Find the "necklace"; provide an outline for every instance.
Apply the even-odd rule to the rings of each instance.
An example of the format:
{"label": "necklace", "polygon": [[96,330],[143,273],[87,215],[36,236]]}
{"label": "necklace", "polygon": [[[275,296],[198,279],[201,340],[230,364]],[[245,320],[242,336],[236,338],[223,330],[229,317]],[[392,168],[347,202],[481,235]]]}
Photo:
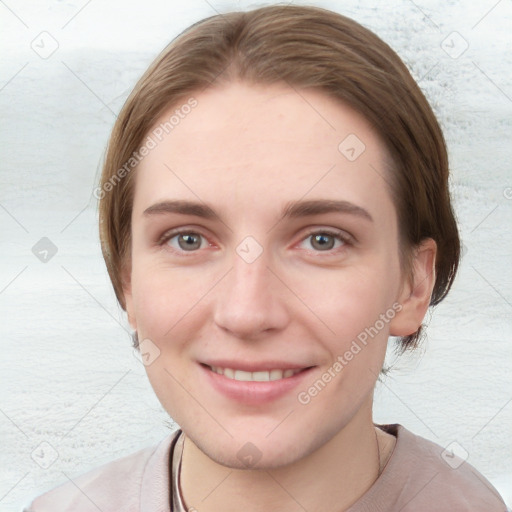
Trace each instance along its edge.
{"label": "necklace", "polygon": [[378,476],[380,476],[383,470],[381,458],[381,450],[377,430],[378,427],[374,427],[375,436],[377,448],[378,462]]}

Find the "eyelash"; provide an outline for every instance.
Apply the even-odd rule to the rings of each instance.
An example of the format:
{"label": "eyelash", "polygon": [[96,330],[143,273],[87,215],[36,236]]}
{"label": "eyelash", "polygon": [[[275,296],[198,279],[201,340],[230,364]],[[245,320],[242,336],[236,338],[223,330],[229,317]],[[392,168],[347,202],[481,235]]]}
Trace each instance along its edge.
{"label": "eyelash", "polygon": [[[353,240],[349,235],[343,232],[329,229],[316,229],[309,232],[301,239],[301,243],[314,235],[326,235],[334,238],[342,243],[341,247],[336,248],[323,251],[308,250],[308,252],[313,252],[319,254],[319,255],[323,253],[332,254],[332,252],[344,248],[342,247],[353,245]],[[172,230],[165,233],[157,240],[157,245],[162,246],[177,236],[184,234],[192,234],[197,235],[207,240],[207,237],[199,232],[191,229],[180,229],[176,230]],[[169,248],[174,252],[182,256],[189,257],[198,252],[198,250],[191,251],[179,250],[173,248]],[[189,252],[190,256],[185,254]],[[212,245],[208,242],[210,246]]]}

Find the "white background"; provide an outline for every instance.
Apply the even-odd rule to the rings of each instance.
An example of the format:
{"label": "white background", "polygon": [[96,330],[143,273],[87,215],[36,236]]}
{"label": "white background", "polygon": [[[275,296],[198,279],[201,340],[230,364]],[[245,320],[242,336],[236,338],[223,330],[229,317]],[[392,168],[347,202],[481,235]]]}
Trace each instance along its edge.
{"label": "white background", "polygon": [[[125,316],[116,303],[101,256],[97,232],[96,200],[92,196],[108,136],[120,107],[137,80],[160,50],[175,36],[194,21],[220,12],[257,7],[260,3],[195,0],[191,1],[5,0],[0,2],[1,32],[0,103],[2,111],[1,139],[0,238],[1,384],[0,407],[0,511],[17,510],[33,496],[102,463],[158,441],[176,426],[163,412],[146,379],[144,369],[133,354]],[[423,351],[398,361],[394,371],[376,389],[375,421],[399,423],[444,447],[455,441],[468,452],[468,461],[490,479],[512,504],[512,171],[511,127],[512,123],[512,4],[508,1],[398,0],[379,2],[349,0],[314,2],[354,18],[377,33],[400,54],[430,100],[443,127],[450,151],[453,196],[465,250],[459,275],[449,298],[433,312]],[[59,250],[47,263],[40,262],[31,249],[42,237],[48,237]],[[59,47],[50,57],[42,58],[31,46],[47,52],[53,43]]]}

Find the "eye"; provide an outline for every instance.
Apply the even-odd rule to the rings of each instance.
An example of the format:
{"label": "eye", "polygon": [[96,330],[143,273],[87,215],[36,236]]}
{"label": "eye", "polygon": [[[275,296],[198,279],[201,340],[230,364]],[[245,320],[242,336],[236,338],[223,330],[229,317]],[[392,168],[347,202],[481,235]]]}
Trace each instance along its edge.
{"label": "eye", "polygon": [[349,243],[349,237],[340,232],[336,232],[325,230],[319,231],[310,233],[302,242],[302,244],[306,244],[305,249],[309,250],[313,250],[317,252],[325,252],[337,249]]}
{"label": "eye", "polygon": [[162,245],[165,243],[178,252],[182,251],[191,252],[208,247],[208,243],[205,238],[201,234],[191,231],[183,231],[179,232],[173,232],[165,234],[160,241]]}

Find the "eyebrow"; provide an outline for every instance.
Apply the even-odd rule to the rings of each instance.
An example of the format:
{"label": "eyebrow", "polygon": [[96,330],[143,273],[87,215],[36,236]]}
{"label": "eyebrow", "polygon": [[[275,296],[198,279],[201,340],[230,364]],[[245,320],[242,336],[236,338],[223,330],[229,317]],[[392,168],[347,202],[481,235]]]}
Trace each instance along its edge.
{"label": "eyebrow", "polygon": [[357,216],[367,220],[373,223],[373,219],[369,212],[365,209],[348,201],[340,200],[310,200],[306,201],[294,201],[287,203],[282,215],[283,218],[294,218],[329,213],[343,213]]}
{"label": "eyebrow", "polygon": [[[350,202],[342,200],[300,200],[287,203],[281,214],[281,219],[288,218],[297,218],[328,213],[341,213],[353,215],[369,221],[373,223],[373,218],[367,210]],[[215,219],[220,220],[220,216],[211,208],[205,204],[197,202],[184,200],[171,200],[159,202],[153,205],[144,210],[143,215],[145,216],[176,213],[186,215],[190,215],[213,220]]]}
{"label": "eyebrow", "polygon": [[144,216],[163,214],[169,214],[176,213],[186,215],[191,215],[208,219],[219,219],[219,217],[212,208],[209,207],[205,204],[197,202],[182,200],[173,200],[171,201],[163,201],[155,204],[147,208],[143,213]]}

